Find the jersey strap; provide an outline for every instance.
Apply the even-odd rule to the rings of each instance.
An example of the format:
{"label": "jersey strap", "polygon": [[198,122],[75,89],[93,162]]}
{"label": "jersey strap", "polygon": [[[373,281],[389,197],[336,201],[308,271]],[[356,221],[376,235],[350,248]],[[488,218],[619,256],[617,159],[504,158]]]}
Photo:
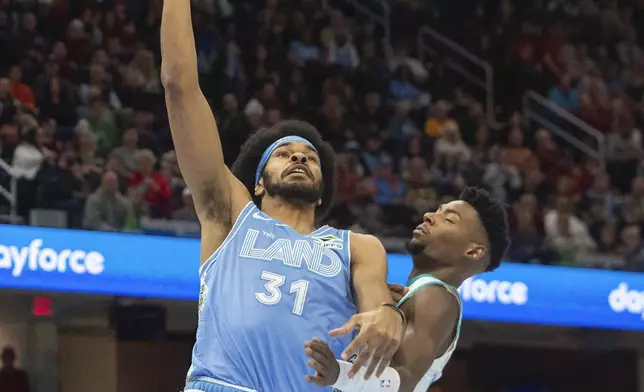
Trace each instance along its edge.
{"label": "jersey strap", "polygon": [[447,351],[453,350],[454,346],[458,340],[460,334],[462,319],[462,305],[460,296],[456,288],[442,281],[431,274],[422,274],[411,279],[407,283],[407,287],[410,287],[408,293],[398,302],[396,306],[400,307],[411,298],[412,295],[417,292],[423,287],[435,285],[443,287],[457,299],[459,308],[459,316],[458,316],[456,332],[452,343]]}

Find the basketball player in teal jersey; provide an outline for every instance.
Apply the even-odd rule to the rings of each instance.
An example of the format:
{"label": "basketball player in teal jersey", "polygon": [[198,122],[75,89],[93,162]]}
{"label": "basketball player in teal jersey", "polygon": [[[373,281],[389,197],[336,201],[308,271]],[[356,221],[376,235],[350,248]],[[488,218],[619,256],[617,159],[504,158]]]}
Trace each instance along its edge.
{"label": "basketball player in teal jersey", "polygon": [[[165,0],[163,6],[161,29],[162,79],[171,131],[181,172],[193,197],[201,228],[201,286],[197,335],[185,392],[255,391],[268,392],[314,392],[320,389],[299,376],[307,371],[302,344],[313,336],[331,336],[330,346],[338,356],[350,345],[351,351],[359,348],[372,369],[384,369],[399,346],[405,327],[404,313],[394,305],[386,283],[387,265],[385,250],[378,239],[326,226],[314,226],[332,206],[334,189],[334,152],[311,124],[298,121],[283,121],[270,128],[258,130],[245,142],[231,172],[225,165],[218,129],[210,108],[199,87],[195,46],[191,22],[190,0]],[[353,343],[347,326],[333,332],[350,320],[350,326],[360,329]]]}
{"label": "basketball player in teal jersey", "polygon": [[[321,386],[332,386],[343,392],[370,392],[386,390],[392,392],[424,392],[440,377],[456,346],[461,326],[461,301],[456,289],[467,279],[477,274],[497,269],[509,245],[507,216],[503,204],[493,199],[483,190],[475,188],[466,188],[457,200],[441,206],[436,212],[425,214],[424,222],[415,229],[407,248],[413,259],[413,268],[406,286],[390,285],[398,305],[405,313],[408,324],[403,341],[388,368],[377,378],[364,379],[364,370],[360,370],[351,363],[336,359],[324,341],[317,338],[305,343],[305,352],[310,358],[306,364],[314,370],[316,374],[304,376],[308,382]],[[355,377],[347,376],[347,370]]]}

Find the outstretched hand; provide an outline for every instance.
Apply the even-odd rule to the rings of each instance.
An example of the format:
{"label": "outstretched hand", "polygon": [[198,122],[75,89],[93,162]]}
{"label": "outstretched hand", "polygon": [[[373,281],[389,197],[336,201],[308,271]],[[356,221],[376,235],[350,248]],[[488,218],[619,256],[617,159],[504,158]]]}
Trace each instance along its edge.
{"label": "outstretched hand", "polygon": [[315,337],[312,341],[305,342],[305,354],[310,358],[307,362],[307,366],[315,371],[314,376],[306,375],[305,380],[310,383],[313,383],[319,386],[324,387],[332,385],[336,382],[339,376],[340,368],[332,350],[329,347],[327,343]]}
{"label": "outstretched hand", "polygon": [[365,362],[370,362],[363,378],[368,379],[376,370],[376,376],[380,376],[386,368],[399,346],[404,332],[404,322],[396,310],[382,305],[375,310],[355,315],[342,327],[330,331],[330,336],[335,337],[349,335],[354,329],[359,329],[359,333],[344,351],[341,358],[345,360],[353,354],[358,354],[348,375],[350,378],[354,376]]}

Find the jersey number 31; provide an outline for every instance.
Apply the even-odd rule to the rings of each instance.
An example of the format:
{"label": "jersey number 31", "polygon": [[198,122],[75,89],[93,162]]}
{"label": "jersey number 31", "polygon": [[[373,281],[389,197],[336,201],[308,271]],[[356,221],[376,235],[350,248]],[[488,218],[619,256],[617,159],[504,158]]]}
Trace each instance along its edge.
{"label": "jersey number 31", "polygon": [[[261,303],[267,305],[275,305],[279,303],[282,298],[282,293],[281,286],[284,285],[286,278],[285,276],[266,271],[263,271],[261,275],[261,279],[267,282],[264,284],[265,292],[255,293],[256,299]],[[297,280],[290,285],[289,294],[294,294],[295,298],[292,313],[301,316],[303,311],[309,284],[309,281],[305,280]]]}

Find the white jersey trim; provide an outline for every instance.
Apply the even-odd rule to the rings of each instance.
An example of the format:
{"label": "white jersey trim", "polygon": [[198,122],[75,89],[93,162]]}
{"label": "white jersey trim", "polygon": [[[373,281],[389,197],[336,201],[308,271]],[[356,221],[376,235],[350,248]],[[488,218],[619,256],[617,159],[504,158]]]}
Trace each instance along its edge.
{"label": "white jersey trim", "polygon": [[251,214],[256,207],[254,203],[250,200],[244,207],[241,211],[231,229],[228,234],[224,240],[220,245],[211,255],[200,267],[199,272],[200,276],[216,261],[218,257],[232,240],[235,236],[243,224]]}
{"label": "white jersey trim", "polygon": [[428,286],[435,285],[443,287],[457,299],[459,308],[459,314],[457,322],[455,335],[451,343],[442,355],[434,359],[432,365],[414,388],[414,392],[425,391],[436,381],[442,376],[442,372],[454,351],[457,345],[460,334],[462,319],[462,302],[457,290],[452,286],[438,279],[430,274],[423,274],[413,279],[409,285],[409,291],[397,304],[398,307],[405,303],[415,293],[422,288]]}
{"label": "white jersey trim", "polygon": [[[209,377],[196,377],[189,380],[189,384],[191,382],[198,381],[205,382],[222,386],[234,389],[245,392],[257,392],[256,390],[236,385],[232,384],[216,379]],[[194,391],[201,392],[200,390],[188,389],[183,392],[187,392]]]}

